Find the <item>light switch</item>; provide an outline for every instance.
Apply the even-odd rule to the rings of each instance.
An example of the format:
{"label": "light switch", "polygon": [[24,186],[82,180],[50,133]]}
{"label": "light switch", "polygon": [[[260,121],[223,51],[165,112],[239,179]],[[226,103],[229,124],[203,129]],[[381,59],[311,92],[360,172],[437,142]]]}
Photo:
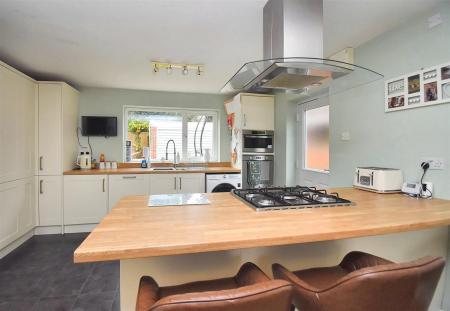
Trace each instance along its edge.
{"label": "light switch", "polygon": [[350,141],[351,138],[350,133],[351,132],[346,131],[344,132],[342,132],[341,135],[341,140],[344,141]]}

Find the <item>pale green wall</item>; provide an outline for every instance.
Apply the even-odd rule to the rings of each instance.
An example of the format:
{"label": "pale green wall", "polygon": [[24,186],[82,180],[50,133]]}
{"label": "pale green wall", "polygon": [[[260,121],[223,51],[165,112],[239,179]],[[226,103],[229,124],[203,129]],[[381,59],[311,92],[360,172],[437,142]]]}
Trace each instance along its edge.
{"label": "pale green wall", "polygon": [[294,96],[286,94],[277,94],[275,98],[275,141],[274,148],[275,152],[274,167],[274,184],[278,186],[286,185],[291,186],[296,184],[296,172],[295,168],[297,149],[297,133],[296,112],[298,100]]}
{"label": "pale green wall", "polygon": [[[179,93],[118,89],[98,88],[81,88],[79,115],[93,115],[118,116],[118,136],[106,139],[101,137],[95,137],[91,138],[91,143],[94,150],[94,157],[98,159],[99,152],[105,153],[108,160],[123,161],[123,106],[129,105],[134,106],[175,107],[186,108],[213,109],[219,111],[220,131],[220,161],[230,161],[230,137],[226,125],[226,117],[224,109],[224,102],[226,98],[222,95],[206,94]],[[82,137],[82,144],[85,144],[86,138]]]}
{"label": "pale green wall", "polygon": [[[388,166],[402,169],[406,180],[418,181],[421,171],[419,165],[421,157],[432,156],[445,158],[446,164],[445,171],[428,171],[426,180],[435,183],[435,196],[450,199],[450,104],[446,104],[389,113],[384,112],[384,79],[374,83],[331,97],[330,120],[330,142],[331,169],[330,180],[331,186],[351,186],[355,167],[363,165]],[[381,73],[388,79],[430,66],[450,62],[450,1],[431,11],[357,48],[355,52],[356,63]],[[432,29],[427,28],[427,18],[437,12],[441,13],[444,23]],[[351,141],[340,141],[342,131],[350,131]]]}
{"label": "pale green wall", "polygon": [[[330,186],[351,186],[355,167],[365,165],[397,167],[403,170],[406,180],[418,180],[421,172],[419,165],[421,157],[443,157],[447,163],[444,171],[428,171],[426,180],[435,183],[435,196],[450,199],[450,104],[446,104],[391,113],[384,113],[384,81],[388,79],[427,67],[450,61],[450,2],[446,2],[403,25],[374,39],[355,49],[356,64],[368,67],[385,75],[385,79],[330,97]],[[276,133],[275,152],[275,184],[279,185],[296,183],[295,153],[300,142],[296,130],[296,105],[299,101],[293,95],[276,95],[275,122]],[[440,12],[444,23],[434,28],[428,30],[427,17]],[[344,130],[351,133],[351,141],[340,141],[341,134]]]}

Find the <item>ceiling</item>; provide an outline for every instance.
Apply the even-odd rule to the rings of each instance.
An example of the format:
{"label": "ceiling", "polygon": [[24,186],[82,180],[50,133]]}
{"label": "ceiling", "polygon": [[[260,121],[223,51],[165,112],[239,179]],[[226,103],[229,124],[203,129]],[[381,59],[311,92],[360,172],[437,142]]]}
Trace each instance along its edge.
{"label": "ceiling", "polygon": [[[42,0],[1,0],[0,5],[0,59],[37,79],[46,80],[64,80],[78,87],[84,86],[205,93],[216,93],[244,62],[262,59],[262,10],[266,0]],[[324,0],[324,36],[325,56],[348,46],[357,46],[413,17],[423,13],[425,6],[429,8],[443,0]],[[165,72],[153,73],[150,60],[205,64],[205,73],[198,77],[193,71],[186,76],[174,71],[170,76]]]}

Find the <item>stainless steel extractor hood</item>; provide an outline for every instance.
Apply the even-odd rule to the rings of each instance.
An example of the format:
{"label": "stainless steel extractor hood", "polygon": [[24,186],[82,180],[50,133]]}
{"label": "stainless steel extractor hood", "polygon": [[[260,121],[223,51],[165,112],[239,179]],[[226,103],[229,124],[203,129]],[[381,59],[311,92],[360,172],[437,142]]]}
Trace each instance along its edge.
{"label": "stainless steel extractor hood", "polygon": [[323,0],[269,0],[263,10],[264,60],[249,62],[243,65],[238,71],[226,84],[222,89],[220,93],[234,93],[243,91],[247,92],[266,93],[287,92],[301,94],[309,98],[336,93],[383,78],[381,74],[366,68],[357,65],[323,58]]}

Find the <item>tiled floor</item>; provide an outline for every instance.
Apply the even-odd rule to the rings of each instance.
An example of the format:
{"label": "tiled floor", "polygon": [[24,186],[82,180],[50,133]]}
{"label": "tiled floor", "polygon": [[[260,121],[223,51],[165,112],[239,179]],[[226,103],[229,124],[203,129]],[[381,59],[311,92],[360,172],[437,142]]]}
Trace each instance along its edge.
{"label": "tiled floor", "polygon": [[119,310],[119,262],[111,262],[88,264],[73,264],[73,252],[86,236],[85,234],[67,234],[63,236],[59,235],[35,236],[6,257],[0,260],[0,311],[17,311],[21,310],[32,311],[63,311],[67,310],[74,311],[86,311],[90,310],[101,311]]}

